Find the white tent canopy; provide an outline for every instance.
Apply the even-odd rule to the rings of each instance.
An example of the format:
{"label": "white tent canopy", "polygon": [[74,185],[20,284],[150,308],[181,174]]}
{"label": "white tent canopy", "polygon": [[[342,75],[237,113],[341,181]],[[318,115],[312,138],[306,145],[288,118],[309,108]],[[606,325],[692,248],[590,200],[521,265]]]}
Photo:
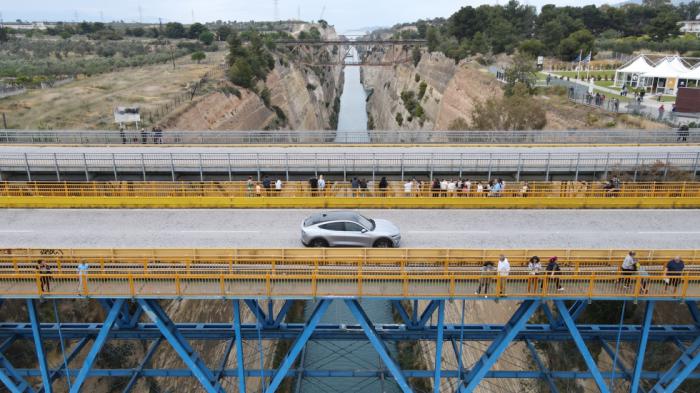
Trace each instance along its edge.
{"label": "white tent canopy", "polygon": [[618,73],[641,74],[653,71],[654,67],[648,62],[645,56],[640,55],[633,61],[621,69],[617,70]]}
{"label": "white tent canopy", "polygon": [[680,78],[687,74],[689,70],[680,61],[676,62],[675,60],[668,59],[664,59],[655,66],[653,70],[644,74],[644,78]]}

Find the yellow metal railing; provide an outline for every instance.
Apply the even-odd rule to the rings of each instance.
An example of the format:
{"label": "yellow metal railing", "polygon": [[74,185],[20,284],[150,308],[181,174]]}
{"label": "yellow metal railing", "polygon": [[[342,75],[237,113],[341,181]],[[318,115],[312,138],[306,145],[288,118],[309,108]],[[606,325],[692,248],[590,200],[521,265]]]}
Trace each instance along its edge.
{"label": "yellow metal railing", "polygon": [[469,274],[373,274],[357,273],[350,275],[310,273],[306,274],[267,274],[194,274],[180,273],[158,274],[127,273],[117,274],[57,274],[43,275],[36,273],[12,274],[0,274],[0,289],[3,296],[55,296],[196,298],[207,297],[276,297],[299,298],[337,296],[345,297],[408,298],[459,298],[479,296],[512,297],[541,297],[545,298],[566,297],[605,298],[700,298],[700,275],[687,275],[667,277],[662,275],[642,276],[612,275],[515,275],[505,276]]}
{"label": "yellow metal railing", "polygon": [[[54,273],[74,273],[78,263],[87,261],[93,273],[122,272],[155,273],[164,271],[191,272],[221,271],[231,273],[243,270],[269,271],[274,274],[277,269],[303,271],[334,270],[408,272],[422,269],[429,272],[447,272],[478,268],[486,261],[496,262],[501,254],[505,255],[514,269],[524,268],[531,256],[539,256],[544,266],[550,257],[557,256],[560,266],[577,274],[604,270],[617,272],[629,250],[601,249],[370,249],[361,248],[311,249],[299,248],[295,249],[0,249],[0,273],[16,273],[35,272],[39,260],[49,264]],[[700,250],[636,250],[636,259],[651,272],[661,269],[672,258],[680,256],[689,269],[700,268]]]}
{"label": "yellow metal railing", "polygon": [[284,182],[281,190],[276,190],[274,178],[266,189],[261,182],[253,182],[251,186],[245,182],[45,182],[0,182],[0,197],[93,197],[116,198],[146,198],[150,197],[169,198],[213,198],[217,197],[236,198],[276,197],[291,198],[480,198],[493,197],[516,198],[700,198],[700,182],[652,182],[624,183],[618,188],[608,188],[605,183],[595,182],[507,182],[505,188],[499,192],[489,191],[485,181],[483,191],[479,192],[478,182],[472,182],[469,190],[465,186],[452,190],[434,189],[430,182],[412,182],[410,189],[402,182],[389,182],[386,188],[379,188],[379,181],[369,182],[366,188],[353,188],[351,183],[328,181],[324,190],[311,189],[307,182]]}

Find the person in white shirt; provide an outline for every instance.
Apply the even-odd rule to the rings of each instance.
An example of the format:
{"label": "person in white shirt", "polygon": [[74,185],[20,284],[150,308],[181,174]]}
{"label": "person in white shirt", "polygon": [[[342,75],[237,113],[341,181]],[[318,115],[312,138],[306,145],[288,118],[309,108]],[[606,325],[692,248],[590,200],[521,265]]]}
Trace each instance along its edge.
{"label": "person in white shirt", "polygon": [[448,185],[448,181],[444,179],[440,182],[440,192],[442,197],[445,197],[447,194]]}
{"label": "person in white shirt", "polygon": [[511,269],[510,264],[508,260],[505,255],[501,254],[498,261],[497,270],[498,274],[501,278],[499,284],[499,295],[505,295],[506,279],[508,275]]}
{"label": "person in white shirt", "polygon": [[282,189],[283,185],[283,184],[281,179],[277,179],[277,180],[275,183],[275,189],[277,194],[281,194]]}
{"label": "person in white shirt", "polygon": [[530,276],[528,279],[528,292],[537,290],[538,279],[537,275],[539,275],[542,268],[539,256],[534,256],[529,259],[528,265],[528,273]]}
{"label": "person in white shirt", "polygon": [[326,182],[322,175],[320,175],[318,181],[318,188],[320,192],[320,196],[321,194],[323,196],[325,192]]}
{"label": "person in white shirt", "polygon": [[471,193],[471,188],[472,184],[470,180],[468,178],[463,184],[463,192],[468,195],[469,194]]}
{"label": "person in white shirt", "polygon": [[484,189],[484,187],[482,183],[480,181],[477,185],[477,189],[476,191],[479,195],[480,197],[482,193],[483,195]]}
{"label": "person in white shirt", "polygon": [[410,197],[412,195],[413,183],[412,181],[407,181],[404,185],[404,193],[406,197]]}
{"label": "person in white shirt", "polygon": [[455,182],[451,180],[451,181],[448,182],[447,187],[447,193],[453,196],[453,195],[456,191],[457,187]]}

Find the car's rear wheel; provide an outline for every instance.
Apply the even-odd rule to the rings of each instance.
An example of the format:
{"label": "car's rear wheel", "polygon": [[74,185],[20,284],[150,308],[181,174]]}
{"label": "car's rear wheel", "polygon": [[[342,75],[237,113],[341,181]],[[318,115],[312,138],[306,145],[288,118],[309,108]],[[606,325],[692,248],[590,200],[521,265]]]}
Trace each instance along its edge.
{"label": "car's rear wheel", "polygon": [[380,239],[376,241],[373,246],[375,248],[390,248],[393,246],[390,240],[388,239]]}
{"label": "car's rear wheel", "polygon": [[322,239],[315,239],[310,242],[310,246],[312,247],[319,248],[325,248],[329,246],[328,242],[326,240]]}

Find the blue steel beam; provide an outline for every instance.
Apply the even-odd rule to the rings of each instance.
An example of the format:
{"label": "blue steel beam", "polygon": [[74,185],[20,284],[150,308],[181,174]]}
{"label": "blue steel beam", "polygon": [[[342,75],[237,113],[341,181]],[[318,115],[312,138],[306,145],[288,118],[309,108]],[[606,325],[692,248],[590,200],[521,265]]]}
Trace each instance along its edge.
{"label": "blue steel beam", "polygon": [[[616,367],[622,374],[626,380],[631,381],[632,377],[632,373],[626,366],[620,358],[619,354],[615,357],[615,350],[610,346],[606,340],[601,339],[600,342],[602,347],[612,361],[613,359],[615,364],[613,367]],[[614,385],[612,385],[610,389],[614,391]]]}
{"label": "blue steel beam", "polygon": [[544,374],[544,379],[548,384],[550,389],[550,393],[559,393],[557,386],[549,371],[540,357],[535,347],[529,339],[525,341],[527,347],[530,352],[533,359],[537,365],[539,370]]}
{"label": "blue steel beam", "polygon": [[86,378],[97,356],[108,338],[108,334],[114,325],[122,309],[124,302],[123,298],[115,301],[112,307],[108,313],[106,319],[93,343],[93,344],[88,354],[85,359],[76,379],[71,386],[70,393],[79,393]]}
{"label": "blue steel beam", "polygon": [[[36,392],[11,363],[3,354],[0,354],[0,379],[6,387],[9,390],[13,393],[23,393],[27,392],[32,393]],[[41,370],[38,374],[41,375]]]}
{"label": "blue steel beam", "polygon": [[644,316],[642,324],[642,334],[639,342],[631,384],[630,393],[639,393],[641,386],[641,377],[647,346],[649,339],[655,303],[654,301],[648,301],[646,304]]}
{"label": "blue steel beam", "polygon": [[268,317],[259,304],[257,300],[251,299],[245,299],[244,302],[254,315],[259,326],[262,328],[268,325]]}
{"label": "blue steel beam", "polygon": [[[272,324],[271,327],[276,328],[283,322],[289,310],[292,306],[294,302],[294,300],[285,300],[280,310],[277,315],[274,319]],[[269,303],[272,305],[272,302]],[[269,314],[272,315],[272,313]]]}
{"label": "blue steel beam", "polygon": [[[218,340],[223,341],[236,337],[229,323],[182,323],[176,325],[181,334],[189,340]],[[505,327],[497,324],[469,324],[462,326],[445,323],[444,340],[458,339],[462,336],[466,341],[491,341],[501,333]],[[399,324],[375,324],[375,330],[384,340],[405,341],[436,339],[436,329],[429,325],[420,329],[410,330]],[[650,330],[649,341],[672,341],[676,339],[691,341],[700,335],[700,327],[693,325],[654,325]],[[319,324],[311,339],[347,340],[352,341],[365,339],[361,326],[357,324],[340,325],[336,324]],[[515,339],[519,341],[530,339],[534,341],[566,341],[571,339],[567,329],[553,329],[547,324],[527,324]],[[156,325],[151,323],[142,323],[131,329],[113,329],[109,334],[109,340],[156,340],[161,334]],[[75,340],[96,336],[102,327],[103,323],[66,323],[60,325],[64,339]],[[616,340],[619,326],[606,324],[583,324],[578,326],[580,334],[588,341],[601,339]],[[269,340],[277,339],[294,340],[304,328],[304,324],[286,323],[275,329],[265,329],[259,332],[262,339]],[[0,340],[15,339],[23,339],[32,340],[31,324],[25,322],[0,324]],[[642,334],[642,327],[638,325],[624,324],[622,328],[621,340],[637,342]],[[58,325],[41,323],[42,335],[45,340],[58,340]],[[255,325],[247,324],[241,326],[243,339],[258,340],[257,329]]]}
{"label": "blue steel beam", "polygon": [[589,370],[592,374],[597,385],[601,393],[609,393],[609,390],[597,366],[596,362],[591,355],[568,309],[562,300],[558,300],[554,302],[561,318],[562,318],[582,356]]}
{"label": "blue steel beam", "polygon": [[440,300],[432,300],[426,307],[422,314],[421,314],[420,318],[417,322],[416,327],[422,327],[426,325],[431,318],[433,314],[438,307]]}
{"label": "blue steel beam", "polygon": [[700,337],[698,337],[679,357],[675,363],[668,369],[652,388],[649,393],[674,392],[678,387],[700,364],[700,353],[696,353],[700,347]]}
{"label": "blue steel beam", "polygon": [[695,301],[686,301],[686,304],[693,320],[696,324],[700,324],[700,312],[698,309],[697,302]]}
{"label": "blue steel beam", "polygon": [[328,299],[324,299],[319,301],[309,319],[303,331],[302,332],[292,345],[288,353],[284,358],[266,390],[266,393],[274,393],[278,388],[296,360],[299,354],[305,346],[322,317],[325,313],[332,300]]}
{"label": "blue steel beam", "polygon": [[487,373],[506,349],[518,333],[525,325],[540,304],[540,300],[530,300],[522,303],[508,322],[503,331],[492,343],[486,351],[476,363],[473,369],[467,375],[465,379],[466,385],[460,383],[459,390],[460,393],[471,392],[476,388]]}
{"label": "blue steel beam", "polygon": [[243,340],[241,332],[240,302],[234,299],[233,304],[234,330],[235,334],[237,358],[237,372],[239,392],[246,392],[245,368],[243,352]]}
{"label": "blue steel beam", "polygon": [[121,393],[129,393],[133,388],[138,380],[141,376],[144,368],[151,360],[162,341],[162,336],[156,340],[152,342],[147,351],[143,359],[135,370],[131,377],[129,381]]}
{"label": "blue steel beam", "polygon": [[[59,368],[51,371],[50,378],[51,383],[63,375],[62,372],[65,368],[65,364],[70,364],[72,360],[74,360],[82,350],[93,337],[85,337],[79,341],[77,345],[72,349],[66,358],[65,362],[61,362]],[[43,393],[43,387],[37,390],[37,393]]]}
{"label": "blue steel beam", "polygon": [[204,389],[208,393],[224,393],[221,385],[216,382],[213,375],[209,369],[183,336],[179,332],[174,324],[156,301],[139,299],[139,303],[149,317],[158,327],[163,336],[170,344],[183,361],[193,373]]}
{"label": "blue steel beam", "polygon": [[373,324],[362,308],[358,301],[353,299],[346,299],[345,302],[347,306],[355,318],[360,324],[371,344],[377,352],[385,365],[389,370],[398,385],[404,393],[412,393],[412,390],[408,384],[399,367],[391,357],[382,339],[378,336]]}
{"label": "blue steel beam", "polygon": [[410,328],[414,327],[414,319],[409,316],[408,312],[401,302],[400,300],[392,300],[391,302],[393,307],[397,312],[406,326]]}
{"label": "blue steel beam", "polygon": [[438,308],[438,323],[437,327],[436,350],[435,368],[434,383],[434,393],[440,393],[441,381],[442,353],[443,346],[444,324],[444,320],[445,306],[444,301],[440,301]]}
{"label": "blue steel beam", "polygon": [[50,393],[52,392],[52,388],[50,376],[42,338],[39,318],[37,313],[35,301],[33,300],[27,300],[27,309],[30,322],[32,326],[33,338],[38,364],[40,369],[43,388],[45,392]]}
{"label": "blue steel beam", "polygon": [[[297,376],[317,378],[392,378],[392,374],[385,369],[365,370],[337,370],[289,369],[285,377],[293,377]],[[537,370],[490,370],[483,379],[540,379],[545,378],[545,372]],[[193,377],[193,372],[188,369],[144,369],[141,377],[172,377],[176,378]],[[127,378],[131,376],[135,369],[93,369],[89,372],[88,377],[114,377]],[[548,371],[552,378],[565,380],[580,379],[593,380],[593,374],[588,371]],[[402,375],[406,378],[415,378],[432,379],[434,375],[434,370],[401,370]],[[245,375],[249,377],[273,377],[278,370],[273,369],[245,369]],[[650,380],[656,380],[662,377],[665,372],[659,371],[644,371],[641,379]],[[36,369],[16,369],[17,373],[23,377],[40,377],[40,371]],[[442,378],[458,378],[459,370],[442,370]],[[238,369],[226,369],[223,377],[232,378],[237,377]],[[620,374],[605,371],[600,374],[606,379],[613,377],[620,379]],[[690,373],[688,379],[700,380],[700,372]],[[78,371],[73,369],[69,372],[73,376],[77,375]],[[65,372],[61,371],[63,377]]]}

